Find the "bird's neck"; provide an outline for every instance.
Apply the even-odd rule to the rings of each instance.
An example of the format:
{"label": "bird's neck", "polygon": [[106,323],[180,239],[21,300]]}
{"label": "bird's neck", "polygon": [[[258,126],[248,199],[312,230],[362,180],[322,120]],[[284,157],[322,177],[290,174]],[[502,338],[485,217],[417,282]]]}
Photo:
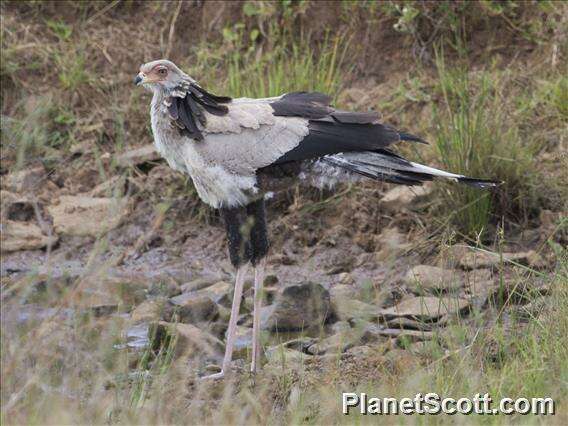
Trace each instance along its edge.
{"label": "bird's neck", "polygon": [[166,91],[158,89],[153,91],[153,96],[151,104],[152,111],[158,112],[162,111],[164,104],[164,100],[169,97],[169,95]]}

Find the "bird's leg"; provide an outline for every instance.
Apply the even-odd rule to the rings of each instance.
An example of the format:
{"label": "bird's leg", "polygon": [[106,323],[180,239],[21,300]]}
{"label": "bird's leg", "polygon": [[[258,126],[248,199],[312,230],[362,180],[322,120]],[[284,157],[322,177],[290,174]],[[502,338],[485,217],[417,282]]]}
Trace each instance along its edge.
{"label": "bird's leg", "polygon": [[242,265],[237,271],[230,319],[227,334],[225,353],[222,366],[222,372],[228,371],[232,359],[232,355],[239,312],[243,290],[247,265]]}
{"label": "bird's leg", "polygon": [[221,372],[206,376],[203,378],[210,379],[216,379],[223,378],[227,374],[230,369],[237,325],[244,284],[247,265],[245,264],[237,269],[233,299],[230,318],[227,333],[224,358],[223,360]]}
{"label": "bird's leg", "polygon": [[240,208],[234,208],[230,209],[222,209],[221,213],[225,223],[228,240],[229,253],[231,262],[237,269],[231,312],[227,333],[225,352],[221,372],[204,377],[210,379],[215,379],[222,378],[229,371],[231,362],[239,313],[248,261],[249,262],[252,256],[252,251],[249,237],[250,231],[243,231],[242,227],[243,221],[244,209]]}
{"label": "bird's leg", "polygon": [[258,369],[261,355],[260,334],[260,316],[262,297],[262,287],[265,275],[266,257],[269,248],[264,199],[259,199],[247,206],[247,214],[254,220],[250,232],[250,238],[252,250],[252,256],[251,261],[255,268],[254,287],[253,316],[252,355],[251,372],[255,374]]}
{"label": "bird's leg", "polygon": [[255,267],[254,286],[253,318],[252,352],[251,373],[257,373],[261,352],[260,339],[260,316],[262,297],[262,287],[265,274],[266,258],[262,258]]}

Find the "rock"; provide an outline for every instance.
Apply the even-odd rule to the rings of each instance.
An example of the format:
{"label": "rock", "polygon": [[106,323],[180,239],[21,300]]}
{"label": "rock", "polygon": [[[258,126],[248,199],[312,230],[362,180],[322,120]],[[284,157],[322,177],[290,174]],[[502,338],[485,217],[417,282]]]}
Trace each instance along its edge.
{"label": "rock", "polygon": [[204,330],[207,330],[209,333],[222,340],[225,336],[228,325],[228,320],[226,321],[218,321],[214,322],[200,323],[196,324],[197,327]]}
{"label": "rock", "polygon": [[85,196],[60,196],[58,204],[54,205],[48,206],[48,212],[52,216],[55,230],[57,233],[76,236],[97,236],[118,226],[126,217],[128,213],[128,203],[126,199],[103,198],[96,198]]}
{"label": "rock", "polygon": [[[230,308],[232,304],[233,290],[233,286],[227,282],[223,281],[220,281],[201,290],[190,293],[186,293],[195,297],[204,296],[208,297],[216,303],[228,308]],[[244,299],[244,294],[246,289],[250,288],[250,283],[245,283],[243,294]]]}
{"label": "rock", "polygon": [[312,345],[307,349],[308,353],[315,355],[320,355],[332,353],[341,353],[353,346],[356,341],[358,340],[355,336],[356,333],[341,333],[341,332],[325,338]]}
{"label": "rock", "polygon": [[38,187],[45,175],[45,170],[43,166],[34,167],[15,172],[2,176],[2,186],[11,191],[18,192],[33,192],[38,189]]}
{"label": "rock", "polygon": [[342,272],[344,273],[340,273],[338,277],[339,279],[339,283],[343,285],[353,285],[355,281],[351,274],[347,272]]}
{"label": "rock", "polygon": [[268,348],[265,353],[268,361],[269,367],[281,367],[285,369],[301,367],[306,359],[310,358],[312,356],[295,350],[286,348],[280,345]]}
{"label": "rock", "polygon": [[263,287],[272,287],[278,284],[279,281],[277,276],[275,275],[267,275],[264,280],[263,285]]}
{"label": "rock", "polygon": [[336,300],[347,298],[355,298],[358,293],[358,289],[351,285],[343,284],[339,284],[331,287],[329,290],[332,303]]}
{"label": "rock", "polygon": [[[387,321],[387,326],[391,328],[409,329],[416,330],[429,331],[432,329],[432,325],[429,323],[419,321],[406,317],[397,317]],[[435,324],[439,325],[439,321]]]}
{"label": "rock", "polygon": [[161,346],[168,344],[168,337],[174,337],[175,353],[176,356],[184,355],[191,356],[201,353],[211,357],[219,357],[223,349],[223,345],[221,341],[208,333],[201,330],[196,326],[189,324],[171,323],[160,321],[150,324],[149,335],[153,336],[152,345],[152,349],[159,350]]}
{"label": "rock", "polygon": [[463,277],[464,287],[466,288],[475,284],[480,283],[491,281],[493,280],[493,272],[489,269],[473,269],[475,270],[465,271]]}
{"label": "rock", "polygon": [[395,227],[384,229],[376,238],[375,245],[379,250],[375,253],[375,260],[379,262],[395,257],[403,251],[409,248],[410,244],[406,242],[406,237]]}
{"label": "rock", "polygon": [[407,345],[406,348],[409,352],[416,355],[425,356],[436,356],[436,358],[440,358],[443,354],[442,348],[434,341],[428,340],[423,341],[418,341]]}
{"label": "rock", "polygon": [[142,147],[134,149],[129,150],[125,152],[119,154],[114,157],[117,164],[122,167],[134,166],[137,165],[152,161],[160,160],[160,155],[155,149],[153,144],[149,144]]}
{"label": "rock", "polygon": [[266,321],[263,328],[273,331],[292,331],[305,329],[322,326],[330,313],[330,298],[329,293],[324,287],[319,284],[308,282],[299,284],[291,285],[284,288],[280,294],[276,298],[273,308],[269,311],[265,311],[267,316]]}
{"label": "rock", "polygon": [[545,297],[539,297],[524,305],[512,307],[512,311],[522,319],[527,320],[539,318],[546,308],[552,306],[549,298]]}
{"label": "rock", "polygon": [[126,181],[124,177],[119,175],[116,175],[108,180],[98,185],[89,192],[89,197],[121,196],[124,194],[126,186]]}
{"label": "rock", "polygon": [[172,306],[174,315],[177,315],[178,322],[185,323],[195,323],[203,321],[212,321],[217,317],[219,312],[216,304],[207,296],[193,296],[184,300],[179,297],[187,295],[183,294],[180,296],[170,299]]}
{"label": "rock", "polygon": [[404,279],[405,284],[414,292],[418,294],[436,293],[442,291],[454,291],[460,288],[462,275],[460,271],[451,270],[427,265],[417,265],[410,269],[407,273]]}
{"label": "rock", "polygon": [[144,283],[121,277],[112,277],[102,274],[99,276],[95,275],[86,277],[81,280],[73,297],[74,306],[80,309],[89,310],[93,312],[96,316],[107,315],[119,311],[128,311],[131,307],[140,303],[145,300],[146,290]]}
{"label": "rock", "polygon": [[349,321],[353,320],[358,321],[369,321],[377,318],[378,314],[378,310],[375,306],[353,299],[341,297],[333,298],[332,304],[332,308],[335,315],[340,321]]}
{"label": "rock", "polygon": [[340,252],[328,259],[326,262],[327,267],[325,273],[329,275],[341,274],[342,273],[347,273],[353,270],[356,259],[353,256]]}
{"label": "rock", "polygon": [[465,290],[467,291],[469,298],[472,302],[472,307],[477,310],[482,309],[490,298],[491,298],[495,295],[499,288],[499,284],[491,280],[476,280],[465,285]]}
{"label": "rock", "polygon": [[170,278],[159,280],[151,283],[148,289],[148,296],[157,297],[174,297],[180,294],[181,290],[179,285],[174,279]]}
{"label": "rock", "polygon": [[396,186],[383,195],[380,201],[382,206],[392,211],[399,212],[402,208],[406,207],[419,198],[429,195],[432,191],[432,185],[426,185],[413,187],[409,186]]}
{"label": "rock", "polygon": [[0,204],[1,210],[0,212],[2,221],[7,220],[22,222],[36,221],[36,215],[33,203],[25,197],[4,190],[0,190]]}
{"label": "rock", "polygon": [[309,347],[317,342],[316,338],[309,337],[301,337],[287,341],[281,344],[286,348],[293,349],[302,352],[306,352]]}
{"label": "rock", "polygon": [[466,270],[482,268],[489,268],[494,269],[499,267],[502,262],[507,263],[512,262],[530,266],[537,269],[545,267],[546,263],[542,257],[533,250],[523,252],[511,253],[507,252],[499,253],[479,250],[472,247],[461,245],[451,246],[447,251],[451,258],[456,260],[458,265]]}
{"label": "rock", "polygon": [[405,347],[411,343],[430,340],[434,339],[435,333],[427,331],[409,330],[404,330],[396,336],[396,342],[400,347]]}
{"label": "rock", "polygon": [[218,276],[203,276],[186,283],[181,286],[181,293],[188,293],[198,291],[204,289],[222,281],[222,278]]}
{"label": "rock", "polygon": [[331,326],[331,330],[333,334],[342,333],[347,333],[351,332],[351,328],[352,328],[349,322],[345,321],[338,321]]}
{"label": "rock", "polygon": [[350,348],[345,352],[355,357],[367,357],[371,355],[380,354],[376,349],[371,347],[367,345],[363,345],[361,346],[355,346]]}
{"label": "rock", "polygon": [[165,299],[160,300],[149,300],[145,301],[136,307],[131,313],[131,320],[133,324],[163,320],[170,320],[172,315],[172,308]]}
{"label": "rock", "polygon": [[396,337],[402,331],[398,330],[391,330],[375,324],[367,324],[364,328],[361,338],[361,342],[365,343],[369,343],[384,342],[392,337]]}
{"label": "rock", "polygon": [[447,314],[457,314],[464,310],[470,306],[470,301],[454,297],[441,297],[413,297],[407,298],[398,304],[392,307],[380,310],[379,314],[389,319],[394,317],[405,316],[425,320],[435,320]]}
{"label": "rock", "polygon": [[22,250],[31,250],[43,248],[49,245],[53,245],[58,241],[58,237],[54,235],[50,237],[43,234],[40,228],[33,223],[27,222],[21,222],[6,220],[1,223],[0,228],[1,252],[10,252]]}

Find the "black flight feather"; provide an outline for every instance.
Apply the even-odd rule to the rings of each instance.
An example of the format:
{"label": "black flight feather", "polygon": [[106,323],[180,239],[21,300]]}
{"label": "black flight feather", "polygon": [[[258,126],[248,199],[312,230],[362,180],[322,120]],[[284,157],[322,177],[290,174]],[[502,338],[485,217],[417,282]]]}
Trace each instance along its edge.
{"label": "black flight feather", "polygon": [[295,92],[284,95],[270,104],[274,111],[274,116],[294,116],[309,119],[309,133],[296,147],[279,158],[274,164],[312,159],[342,152],[377,151],[401,140],[424,142],[415,136],[405,133],[401,133],[389,126],[379,122],[379,115],[375,112],[353,112],[337,110],[330,106],[331,98],[321,93]]}
{"label": "black flight feather", "polygon": [[194,117],[190,112],[189,108],[184,98],[176,98],[178,105],[179,114],[182,122],[185,127],[184,131],[190,138],[198,140],[203,140],[203,136],[201,132],[197,127]]}
{"label": "black flight feather", "polygon": [[202,126],[206,126],[206,119],[202,109],[201,110],[197,104],[191,96],[185,96],[185,101],[189,109],[192,116],[197,119]]}

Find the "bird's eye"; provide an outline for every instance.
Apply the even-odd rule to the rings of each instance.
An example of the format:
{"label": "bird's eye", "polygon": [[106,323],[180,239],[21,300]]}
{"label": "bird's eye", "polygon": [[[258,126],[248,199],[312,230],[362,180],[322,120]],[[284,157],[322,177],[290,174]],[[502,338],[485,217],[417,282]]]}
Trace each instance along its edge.
{"label": "bird's eye", "polygon": [[163,76],[167,75],[167,69],[165,68],[161,68],[159,69],[158,70],[158,74]]}

